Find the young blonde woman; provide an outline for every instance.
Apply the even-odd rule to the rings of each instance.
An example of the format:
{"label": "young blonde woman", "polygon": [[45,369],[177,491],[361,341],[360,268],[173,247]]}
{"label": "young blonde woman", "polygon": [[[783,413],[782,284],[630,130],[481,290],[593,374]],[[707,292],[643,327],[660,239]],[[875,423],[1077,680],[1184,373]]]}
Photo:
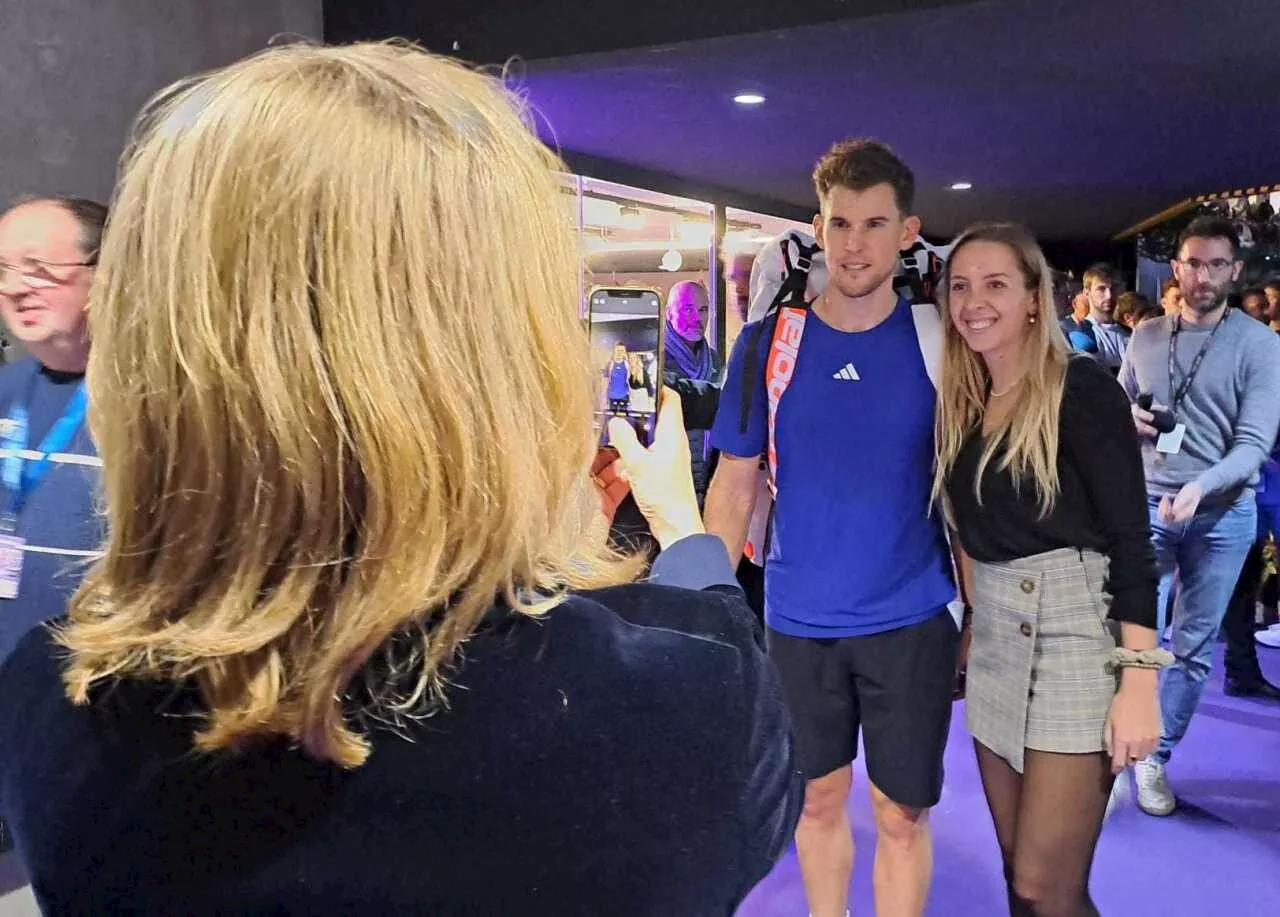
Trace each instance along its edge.
{"label": "young blonde woman", "polygon": [[[125,162],[91,304],[90,420],[103,456],[108,543],[61,626],[29,633],[0,674],[0,798],[45,913],[161,915],[729,914],[790,840],[800,802],[783,700],[720,541],[700,532],[677,397],[670,398],[651,451],[617,428],[627,480],[602,465],[592,483],[594,363],[577,313],[577,250],[563,229],[555,160],[527,129],[512,101],[491,79],[409,47],[279,48],[168,90],[146,111]],[[648,584],[631,584],[637,564],[605,550],[601,506],[615,506],[628,480],[664,551]]]}
{"label": "young blonde woman", "polygon": [[1011,224],[972,227],[957,239],[948,261],[944,286],[944,359],[936,426],[938,456],[935,489],[959,538],[971,633],[967,662],[967,718],[1009,885],[1010,914],[1040,917],[1082,917],[1097,914],[1088,894],[1088,876],[1114,774],[1152,751],[1159,733],[1155,672],[1168,656],[1156,650],[1156,573],[1149,539],[1143,471],[1127,398],[1108,371],[1086,356],[1072,356],[1052,312],[1052,274],[1032,236]]}

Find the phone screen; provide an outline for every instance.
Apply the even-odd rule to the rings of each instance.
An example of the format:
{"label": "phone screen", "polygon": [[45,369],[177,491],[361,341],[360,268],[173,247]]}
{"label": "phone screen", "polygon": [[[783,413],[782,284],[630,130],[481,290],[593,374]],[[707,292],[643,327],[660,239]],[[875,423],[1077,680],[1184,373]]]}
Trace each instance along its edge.
{"label": "phone screen", "polygon": [[631,423],[641,443],[647,446],[652,443],[662,389],[665,322],[660,296],[656,291],[645,289],[595,288],[588,298],[588,314],[593,363],[598,367],[598,386],[595,415],[601,445],[609,445],[608,421],[619,416]]}

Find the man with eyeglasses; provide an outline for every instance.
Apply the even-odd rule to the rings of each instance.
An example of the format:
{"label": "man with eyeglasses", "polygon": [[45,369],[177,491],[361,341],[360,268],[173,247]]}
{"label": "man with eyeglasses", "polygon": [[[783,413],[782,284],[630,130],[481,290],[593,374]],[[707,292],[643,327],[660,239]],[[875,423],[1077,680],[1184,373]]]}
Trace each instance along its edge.
{"label": "man with eyeglasses", "polygon": [[[100,463],[84,421],[86,401],[84,379],[89,352],[86,313],[88,295],[108,210],[103,205],[83,199],[42,198],[23,201],[0,216],[0,311],[9,334],[28,355],[0,369],[0,663],[45,618],[48,609],[61,608],[74,590],[85,560],[93,555],[102,535],[92,508]],[[7,833],[0,821],[0,849],[7,847]]]}
{"label": "man with eyeglasses", "polygon": [[1255,491],[1260,469],[1272,449],[1280,422],[1280,339],[1264,325],[1228,308],[1227,298],[1241,271],[1238,237],[1230,221],[1204,216],[1191,222],[1181,235],[1173,268],[1183,298],[1179,312],[1138,326],[1118,377],[1134,403],[1134,423],[1142,439],[1150,512],[1151,533],[1160,572],[1160,614],[1176,574],[1178,588],[1172,610],[1175,664],[1163,673],[1161,688],[1163,735],[1155,754],[1135,766],[1139,806],[1151,815],[1169,815],[1177,805],[1164,769],[1189,726],[1209,674],[1214,643],[1247,554],[1257,535]]}

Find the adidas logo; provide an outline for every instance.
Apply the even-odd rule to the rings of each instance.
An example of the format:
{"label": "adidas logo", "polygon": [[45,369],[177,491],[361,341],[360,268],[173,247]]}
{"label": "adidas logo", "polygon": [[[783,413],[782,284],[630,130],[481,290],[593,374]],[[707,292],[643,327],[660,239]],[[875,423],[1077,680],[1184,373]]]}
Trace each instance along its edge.
{"label": "adidas logo", "polygon": [[855,368],[852,362],[849,362],[832,376],[833,379],[845,381],[860,381],[860,377]]}

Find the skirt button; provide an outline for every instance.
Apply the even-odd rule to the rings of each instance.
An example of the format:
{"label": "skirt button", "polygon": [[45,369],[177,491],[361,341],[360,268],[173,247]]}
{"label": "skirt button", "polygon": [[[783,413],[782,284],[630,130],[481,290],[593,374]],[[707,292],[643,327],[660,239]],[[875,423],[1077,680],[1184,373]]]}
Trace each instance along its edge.
{"label": "skirt button", "polygon": [[1033,592],[1035,588],[1035,584],[1031,579],[1022,580],[1021,588],[1024,593],[1029,594]]}
{"label": "skirt button", "polygon": [[1020,632],[1024,637],[1028,637],[1032,636],[1033,630],[1032,626],[1028,622],[1023,622],[1020,626]]}

